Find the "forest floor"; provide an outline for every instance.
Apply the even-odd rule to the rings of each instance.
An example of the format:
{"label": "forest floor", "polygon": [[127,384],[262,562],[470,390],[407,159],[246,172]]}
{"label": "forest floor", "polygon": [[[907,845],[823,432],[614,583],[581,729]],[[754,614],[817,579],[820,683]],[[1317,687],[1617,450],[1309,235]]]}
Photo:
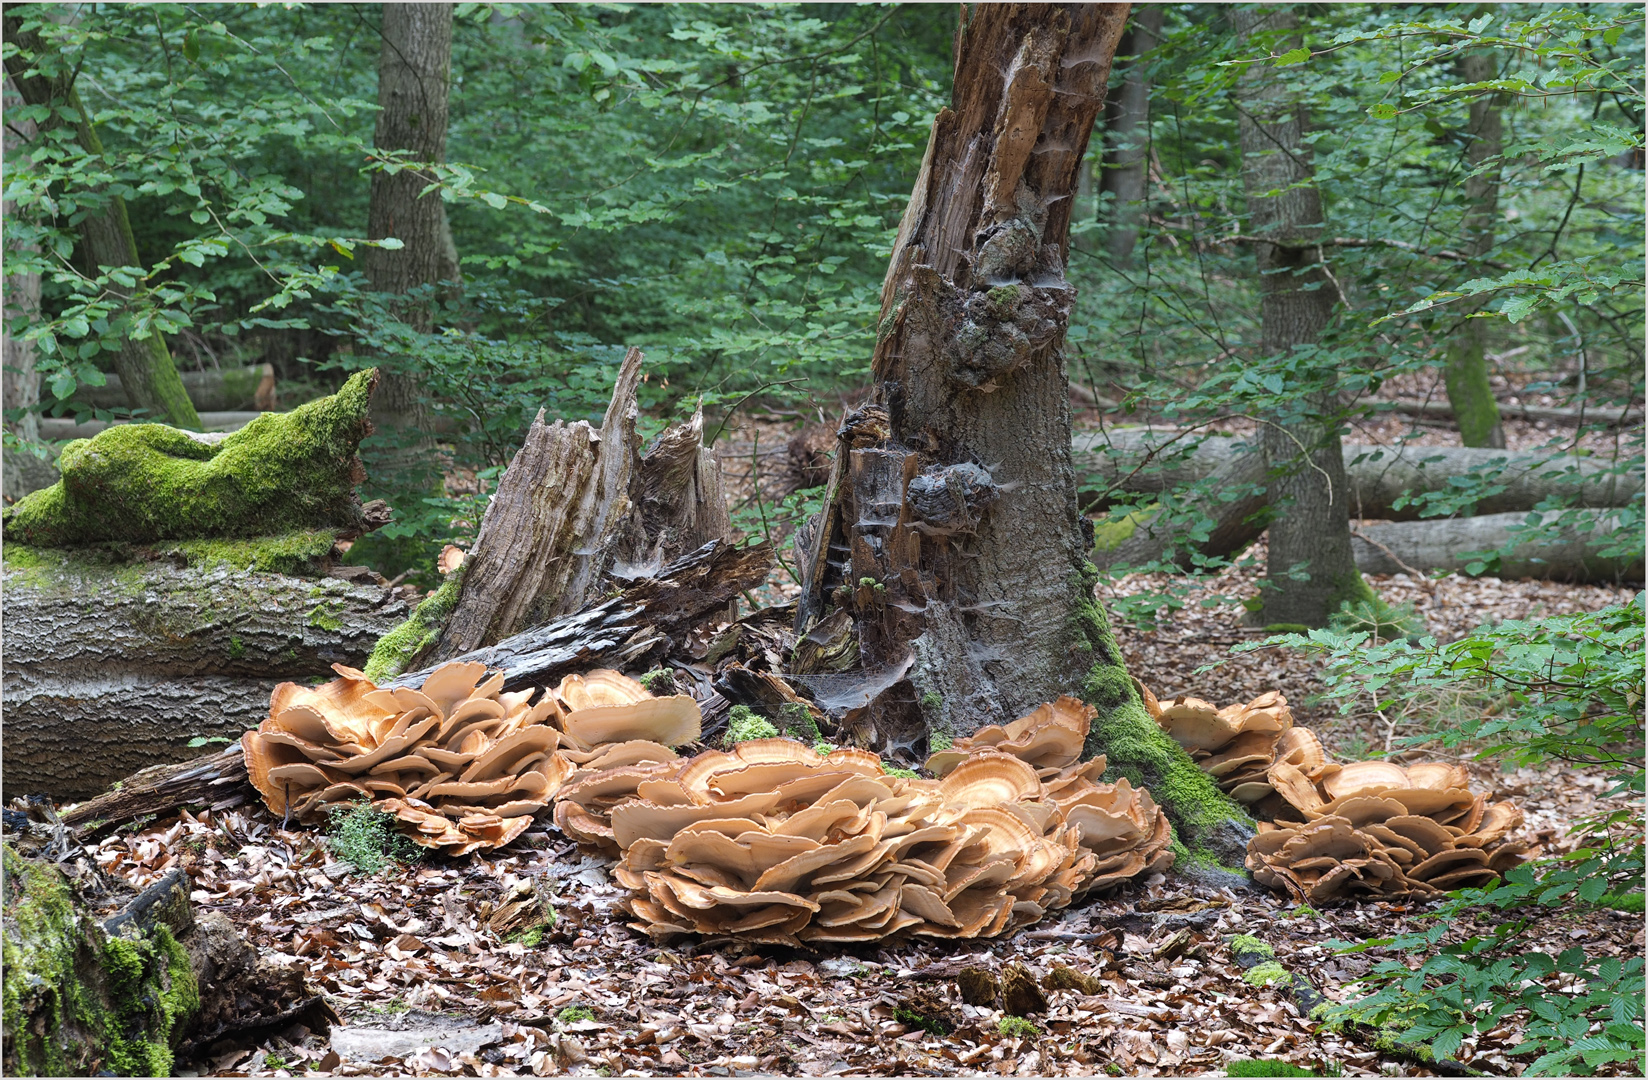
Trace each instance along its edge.
{"label": "forest floor", "polygon": [[[104,839],[97,856],[105,871],[139,887],[180,866],[191,875],[199,909],[223,911],[272,959],[302,967],[347,1021],[328,1037],[294,1028],[257,1049],[194,1065],[199,1075],[558,1075],[971,1075],[1218,1075],[1229,1060],[1267,1058],[1352,1074],[1432,1075],[1426,1066],[1324,1031],[1300,1016],[1284,989],[1249,986],[1229,952],[1232,934],[1255,934],[1333,998],[1382,954],[1337,955],[1330,942],[1384,937],[1424,925],[1427,903],[1354,903],[1306,913],[1269,892],[1211,892],[1170,876],[1124,887],[1002,940],[945,943],[916,940],[814,953],[678,943],[660,947],[625,925],[607,869],[546,826],[505,851],[452,862],[417,862],[365,878],[337,859],[320,832],[283,828],[260,808],[165,820]],[[1312,699],[1322,688],[1311,658],[1267,649],[1230,657],[1229,645],[1247,639],[1230,597],[1251,593],[1254,568],[1237,568],[1206,582],[1148,629],[1117,625],[1130,667],[1162,696],[1192,692],[1224,704],[1279,687],[1340,757],[1380,748],[1392,732],[1372,710],[1343,716]],[[1599,607],[1629,597],[1629,590],[1450,578],[1430,586],[1398,578],[1371,581],[1391,601],[1413,601],[1433,633],[1449,638],[1487,620]],[[1040,978],[1059,963],[1100,979],[1100,992],[1053,991],[1034,1033],[1003,1035],[998,1012],[961,1005],[953,976],[969,963],[996,969],[1021,962]],[[1547,849],[1560,849],[1566,824],[1600,807],[1604,782],[1581,769],[1499,771],[1469,761],[1477,784],[1516,798]],[[1556,953],[1580,941],[1594,954],[1642,955],[1641,915],[1606,913],[1544,920],[1529,946]],[[557,921],[532,944],[502,940],[487,928],[489,914],[528,882],[552,902]],[[1515,1075],[1523,1065],[1504,1054],[1520,1040],[1512,1022],[1465,1043],[1457,1057],[1484,1072]],[[949,1007],[956,1028],[942,1038],[894,1019],[901,1002],[934,1001]],[[1115,583],[1107,600],[1166,587],[1167,581],[1133,577]],[[1155,954],[1181,927],[1192,931],[1188,952],[1158,961]]]}

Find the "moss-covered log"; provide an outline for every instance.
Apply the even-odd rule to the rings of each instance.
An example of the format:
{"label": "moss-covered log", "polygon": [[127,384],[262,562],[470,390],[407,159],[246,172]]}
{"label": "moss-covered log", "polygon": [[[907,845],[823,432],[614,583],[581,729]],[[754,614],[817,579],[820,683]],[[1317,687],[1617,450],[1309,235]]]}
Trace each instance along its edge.
{"label": "moss-covered log", "polygon": [[109,542],[151,543],[171,539],[268,536],[296,530],[330,529],[358,534],[371,526],[354,489],[365,475],[355,449],[370,430],[368,404],[377,377],[376,370],[356,373],[336,395],[309,403],[285,414],[265,414],[239,431],[219,439],[156,424],[121,425],[66,446],[58,462],[63,477],[57,484],[27,496],[0,516],[8,540],[49,548]]}
{"label": "moss-covered log", "polygon": [[114,885],[78,858],[66,873],[51,861],[30,857],[26,836],[18,846],[5,845],[0,895],[3,899],[4,1004],[0,1035],[0,1067],[5,1075],[93,1076],[98,1075],[170,1076],[178,1064],[249,1046],[297,1022],[323,1032],[338,1018],[305,981],[301,969],[265,962],[224,915],[210,911],[197,918],[189,898],[190,878],[177,870],[115,908],[105,890]]}
{"label": "moss-covered log", "polygon": [[[1092,665],[1082,687],[1082,697],[1099,711],[1084,749],[1084,758],[1104,754],[1108,760],[1107,781],[1126,776],[1135,786],[1144,785],[1168,814],[1175,828],[1176,871],[1220,886],[1246,881],[1240,871],[1255,826],[1249,817],[1223,793],[1179,745],[1158,726],[1145,709],[1134,679],[1130,676],[1101,604],[1093,597],[1078,613],[1081,631],[1092,648]],[[1096,575],[1090,574],[1083,582],[1091,598]]]}
{"label": "moss-covered log", "polygon": [[174,1046],[200,1009],[199,985],[188,952],[177,939],[193,926],[186,890],[168,888],[168,893],[181,892],[181,905],[168,903],[115,923],[112,931],[86,910],[61,872],[50,862],[23,858],[8,844],[4,849],[4,898],[3,1069],[6,1076],[170,1076]]}
{"label": "moss-covered log", "polygon": [[377,585],[264,572],[265,565],[301,571],[308,555],[331,549],[331,535],[295,534],[266,543],[228,542],[173,545],[175,561],[119,562],[103,551],[70,552],[6,544],[3,583],[5,740],[4,785],[13,792],[43,792],[65,798],[92,795],[141,767],[191,758],[190,738],[234,738],[266,716],[270,691],[278,681],[328,677],[332,663],[360,666],[376,640],[407,615],[407,604],[396,592]]}

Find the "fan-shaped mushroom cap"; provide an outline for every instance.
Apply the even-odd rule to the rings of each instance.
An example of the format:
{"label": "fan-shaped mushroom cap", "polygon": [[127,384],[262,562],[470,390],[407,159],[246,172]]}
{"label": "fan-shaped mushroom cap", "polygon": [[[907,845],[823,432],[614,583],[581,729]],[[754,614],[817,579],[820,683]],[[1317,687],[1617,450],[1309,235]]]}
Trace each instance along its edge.
{"label": "fan-shaped mushroom cap", "polygon": [[1132,677],[1132,681],[1147,712],[1153,719],[1160,720],[1161,714],[1161,707],[1159,701],[1147,685],[1135,677]]}
{"label": "fan-shaped mushroom cap", "polygon": [[1296,835],[1285,843],[1277,856],[1291,863],[1308,858],[1326,856],[1339,861],[1366,855],[1368,848],[1367,840],[1359,834],[1346,819],[1338,817],[1325,817],[1299,830]]}
{"label": "fan-shaped mushroom cap", "polygon": [[1408,877],[1422,881],[1429,881],[1444,873],[1449,873],[1471,866],[1479,866],[1485,868],[1488,861],[1488,855],[1479,848],[1467,847],[1456,847],[1439,851],[1407,871]]}
{"label": "fan-shaped mushroom cap", "polygon": [[1432,855],[1452,847],[1452,837],[1444,827],[1427,817],[1405,815],[1388,819],[1383,823],[1386,828],[1413,841],[1427,856]]}
{"label": "fan-shaped mushroom cap", "polygon": [[673,695],[667,697],[642,699],[624,704],[592,705],[570,711],[562,718],[563,727],[570,734],[586,743],[595,744],[635,740],[648,740],[670,746],[680,745],[697,739],[701,733],[701,714],[697,701],[688,695]]}
{"label": "fan-shaped mushroom cap", "polygon": [[1256,731],[1244,731],[1223,748],[1200,763],[1201,768],[1212,776],[1219,777],[1227,776],[1241,768],[1258,764],[1268,766],[1276,756],[1276,736],[1270,732]]}
{"label": "fan-shaped mushroom cap", "polygon": [[1451,818],[1461,812],[1468,812],[1474,798],[1466,788],[1439,789],[1424,787],[1411,787],[1388,791],[1385,798],[1402,803],[1407,814],[1424,816],[1443,815]]}
{"label": "fan-shaped mushroom cap", "polygon": [[1407,773],[1402,767],[1388,761],[1362,761],[1345,765],[1336,775],[1324,778],[1323,787],[1331,800],[1346,796],[1382,792],[1391,793],[1396,789],[1409,788]]}
{"label": "fan-shaped mushroom cap", "polygon": [[1031,766],[1012,755],[991,752],[975,755],[956,767],[942,782],[940,791],[946,801],[969,808],[990,807],[1036,797],[1040,791],[1040,782]]}
{"label": "fan-shaped mushroom cap", "polygon": [[1426,762],[1408,766],[1406,770],[1410,787],[1416,788],[1427,788],[1441,790],[1468,787],[1469,775],[1463,766],[1456,764]]}
{"label": "fan-shaped mushroom cap", "polygon": [[435,704],[439,716],[449,716],[455,707],[473,694],[487,667],[482,662],[454,662],[442,665],[430,674],[420,688],[420,692]]}
{"label": "fan-shaped mushroom cap", "polygon": [[1506,802],[1498,802],[1487,806],[1482,819],[1475,828],[1474,833],[1481,841],[1483,847],[1487,847],[1502,839],[1521,825],[1524,819],[1523,812],[1514,804]]}
{"label": "fan-shaped mushroom cap", "polygon": [[1267,772],[1267,778],[1277,794],[1301,812],[1310,813],[1320,808],[1323,803],[1314,783],[1297,767],[1283,761],[1276,761]]}
{"label": "fan-shaped mushroom cap", "polygon": [[714,817],[746,817],[757,824],[755,816],[771,811],[778,801],[775,792],[753,794],[713,805],[661,806],[641,801],[628,802],[615,807],[611,816],[612,835],[621,848],[626,848],[636,840],[645,837],[667,840],[672,838],[680,829],[693,822]]}
{"label": "fan-shaped mushroom cap", "polygon": [[1318,738],[1309,728],[1293,726],[1282,732],[1278,738],[1275,748],[1275,760],[1292,764],[1308,775],[1327,764],[1325,754]]}
{"label": "fan-shaped mushroom cap", "polygon": [[[558,731],[543,724],[521,730],[502,739],[480,754],[461,775],[464,781],[488,780],[504,772],[518,772],[518,768],[511,768],[530,755],[554,750],[558,745]],[[567,762],[569,775],[571,763]]]}
{"label": "fan-shaped mushroom cap", "polygon": [[282,683],[272,692],[270,716],[277,718],[294,707],[307,707],[320,716],[331,742],[351,742],[369,746],[373,744],[374,725],[388,713],[366,699],[376,687],[363,679],[343,677],[316,687],[303,687],[293,683]]}
{"label": "fan-shaped mushroom cap", "polygon": [[563,678],[553,693],[568,712],[592,708],[628,705],[652,697],[641,684],[610,669],[598,669],[582,675],[571,674]]}
{"label": "fan-shaped mushroom cap", "polygon": [[1219,715],[1219,710],[1209,703],[1196,698],[1186,697],[1162,703],[1159,723],[1183,748],[1216,751],[1231,742],[1240,732],[1239,724]]}

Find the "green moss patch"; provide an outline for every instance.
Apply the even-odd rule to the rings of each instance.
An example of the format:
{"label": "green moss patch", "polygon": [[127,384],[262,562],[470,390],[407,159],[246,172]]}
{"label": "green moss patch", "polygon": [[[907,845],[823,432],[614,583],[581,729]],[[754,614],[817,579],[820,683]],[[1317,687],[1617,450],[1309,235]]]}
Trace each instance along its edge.
{"label": "green moss patch", "polygon": [[463,576],[469,563],[465,563],[447,575],[440,588],[420,603],[408,619],[378,640],[363,670],[367,678],[380,683],[406,672],[417,658],[435,645],[459,601]]}
{"label": "green moss patch", "polygon": [[169,1076],[173,1066],[171,1044],[199,1009],[199,992],[187,953],[164,926],[155,926],[143,938],[107,937],[100,926],[76,912],[68,883],[54,867],[23,859],[8,846],[3,849],[4,932],[3,937],[3,1025],[5,1034],[4,1075],[100,1075]]}
{"label": "green moss patch", "polygon": [[1258,987],[1276,985],[1291,986],[1294,977],[1278,962],[1273,960],[1256,965],[1243,974],[1243,980],[1250,985]]}
{"label": "green moss patch", "polygon": [[1080,695],[1098,711],[1084,748],[1084,759],[1104,754],[1109,762],[1105,778],[1111,782],[1124,775],[1136,787],[1145,786],[1171,819],[1184,861],[1180,870],[1208,866],[1239,874],[1247,842],[1254,830],[1253,822],[1148,715],[1128,672],[1102,606],[1092,595],[1097,572],[1089,565],[1079,585],[1083,599],[1077,614],[1081,634],[1091,649],[1091,664]]}
{"label": "green moss patch", "polygon": [[728,728],[723,740],[724,744],[729,747],[751,740],[777,737],[779,733],[777,728],[767,719],[746,706],[736,705],[730,709]]}
{"label": "green moss patch", "polygon": [[336,395],[308,403],[286,414],[265,414],[217,443],[202,442],[177,429],[154,423],[112,426],[91,439],[71,442],[60,455],[61,481],[29,495],[0,515],[8,538],[43,547],[77,546],[111,540],[147,544],[168,540],[275,536],[297,530],[362,528],[364,520],[354,487],[365,477],[355,449],[370,429],[367,413],[376,371],[355,374]]}
{"label": "green moss patch", "polygon": [[1300,1067],[1284,1061],[1248,1059],[1239,1059],[1225,1063],[1226,1074],[1230,1077],[1316,1077],[1318,1073],[1310,1069]]}

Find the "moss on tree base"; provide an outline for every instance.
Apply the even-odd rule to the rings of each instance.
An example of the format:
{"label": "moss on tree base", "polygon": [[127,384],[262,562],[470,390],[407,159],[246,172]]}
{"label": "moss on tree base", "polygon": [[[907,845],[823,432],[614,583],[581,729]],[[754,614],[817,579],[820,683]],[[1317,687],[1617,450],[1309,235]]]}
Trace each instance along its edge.
{"label": "moss on tree base", "polygon": [[198,987],[188,954],[164,925],[155,925],[140,937],[108,936],[100,925],[77,910],[69,884],[55,866],[22,858],[7,845],[3,850],[4,937],[3,1030],[3,1070],[5,1075],[81,1075],[170,1076],[173,1064],[172,1043],[200,1008]]}
{"label": "moss on tree base", "polygon": [[162,541],[266,536],[322,529],[364,530],[366,520],[354,488],[365,477],[355,449],[369,431],[368,403],[377,378],[375,370],[355,374],[336,395],[308,403],[286,414],[266,414],[218,442],[209,442],[160,424],[119,425],[67,446],[60,457],[61,481],[29,495],[0,515],[8,539],[45,547],[77,546],[110,541],[150,544]]}
{"label": "moss on tree base", "polygon": [[1104,610],[1092,591],[1098,573],[1089,565],[1083,576],[1078,620],[1092,651],[1092,661],[1080,695],[1098,711],[1084,748],[1084,758],[1105,754],[1108,760],[1107,780],[1125,776],[1135,786],[1145,786],[1175,826],[1178,871],[1213,877],[1241,875],[1247,843],[1254,833],[1254,823],[1149,716],[1127,671]]}

